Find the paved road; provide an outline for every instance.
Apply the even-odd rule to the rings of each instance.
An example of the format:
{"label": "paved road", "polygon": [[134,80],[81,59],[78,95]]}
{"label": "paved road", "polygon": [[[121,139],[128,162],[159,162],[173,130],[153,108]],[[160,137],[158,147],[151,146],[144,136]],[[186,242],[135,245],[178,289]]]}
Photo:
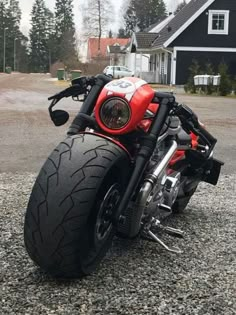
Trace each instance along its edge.
{"label": "paved road", "polygon": [[[0,167],[0,172],[23,172],[21,171],[37,172],[50,152],[65,136],[68,125],[58,128],[54,127],[48,115],[47,109],[49,104],[47,97],[65,88],[63,85],[57,85],[48,75],[30,74],[14,74],[12,75],[0,75],[0,132],[1,144]],[[186,103],[195,110],[201,120],[206,124],[208,128],[219,140],[216,151],[217,156],[225,161],[224,173],[228,173],[235,172],[236,168],[236,99],[195,96],[177,95],[177,101]],[[59,107],[68,109],[73,118],[80,104],[68,99],[62,101]]]}

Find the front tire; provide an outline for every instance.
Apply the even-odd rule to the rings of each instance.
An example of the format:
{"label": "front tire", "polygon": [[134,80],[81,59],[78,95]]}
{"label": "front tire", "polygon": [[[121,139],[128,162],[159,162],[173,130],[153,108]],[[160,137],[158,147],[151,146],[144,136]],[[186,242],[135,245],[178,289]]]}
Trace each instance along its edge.
{"label": "front tire", "polygon": [[122,195],[128,178],[129,160],[126,153],[117,145],[103,138],[89,134],[82,134],[68,138],[55,149],[42,168],[33,188],[26,213],[24,235],[26,248],[33,261],[43,269],[54,276],[65,277],[80,277],[91,273],[97,267],[109,248],[114,234],[114,229],[111,222],[112,214],[116,211],[119,200]]}

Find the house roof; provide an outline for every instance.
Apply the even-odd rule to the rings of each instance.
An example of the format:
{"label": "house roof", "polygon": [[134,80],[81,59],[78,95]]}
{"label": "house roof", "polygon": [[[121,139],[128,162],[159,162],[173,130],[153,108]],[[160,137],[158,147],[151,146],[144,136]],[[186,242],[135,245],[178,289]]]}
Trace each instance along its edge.
{"label": "house roof", "polygon": [[161,20],[157,23],[151,26],[150,27],[148,30],[144,30],[152,33],[158,33],[172,20],[175,16],[174,14],[170,14],[170,15]]}
{"label": "house roof", "polygon": [[182,10],[178,12],[172,20],[159,32],[159,36],[158,37],[155,41],[152,46],[156,48],[161,46],[168,47],[193,21],[205,10],[216,0],[191,0]]}
{"label": "house roof", "polygon": [[163,17],[161,18],[155,23],[144,29],[143,32],[152,32],[152,31],[155,27],[160,25],[162,22],[166,20],[166,17]]}
{"label": "house roof", "polygon": [[132,49],[130,50],[134,51],[137,49],[142,49],[140,50],[149,49],[158,36],[160,31],[174,18],[174,14],[172,14],[157,22],[159,23],[154,24],[149,28],[142,32],[138,32],[133,35],[133,43],[135,47],[135,49],[134,50],[132,46]]}
{"label": "house roof", "polygon": [[[116,38],[101,38],[100,45],[100,56],[105,57],[107,56],[107,46],[112,46],[116,44],[117,44],[120,46],[124,46],[128,44],[129,40],[130,39]],[[91,59],[96,58],[98,55],[98,43],[99,39],[97,38],[89,38],[88,43],[88,58]]]}
{"label": "house roof", "polygon": [[125,52],[126,46],[115,45],[111,45],[107,47],[107,49],[108,53],[113,54],[120,54]]}
{"label": "house roof", "polygon": [[158,33],[152,33],[140,32],[135,34],[136,46],[137,49],[146,49],[150,48],[150,47],[157,37],[158,35]]}

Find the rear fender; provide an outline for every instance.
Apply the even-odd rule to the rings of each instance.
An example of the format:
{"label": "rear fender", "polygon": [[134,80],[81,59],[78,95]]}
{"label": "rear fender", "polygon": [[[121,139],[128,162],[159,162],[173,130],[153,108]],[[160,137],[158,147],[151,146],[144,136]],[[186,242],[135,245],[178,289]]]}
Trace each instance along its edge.
{"label": "rear fender", "polygon": [[103,139],[107,139],[108,141],[112,142],[117,145],[125,152],[126,152],[127,155],[130,161],[132,161],[132,157],[131,155],[125,146],[123,145],[118,141],[110,137],[103,134],[102,134],[95,132],[91,132],[85,131],[87,132],[82,132],[78,134],[88,134],[103,138]]}

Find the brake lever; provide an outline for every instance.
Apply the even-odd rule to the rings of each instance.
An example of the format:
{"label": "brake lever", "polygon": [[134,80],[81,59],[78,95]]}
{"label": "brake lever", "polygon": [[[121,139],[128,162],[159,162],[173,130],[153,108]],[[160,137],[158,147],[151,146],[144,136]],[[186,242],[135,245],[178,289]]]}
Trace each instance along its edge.
{"label": "brake lever", "polygon": [[49,101],[55,99],[59,101],[61,99],[65,97],[67,97],[66,98],[71,96],[74,97],[78,96],[80,94],[84,93],[84,91],[79,84],[75,84],[60,92],[48,98]]}

